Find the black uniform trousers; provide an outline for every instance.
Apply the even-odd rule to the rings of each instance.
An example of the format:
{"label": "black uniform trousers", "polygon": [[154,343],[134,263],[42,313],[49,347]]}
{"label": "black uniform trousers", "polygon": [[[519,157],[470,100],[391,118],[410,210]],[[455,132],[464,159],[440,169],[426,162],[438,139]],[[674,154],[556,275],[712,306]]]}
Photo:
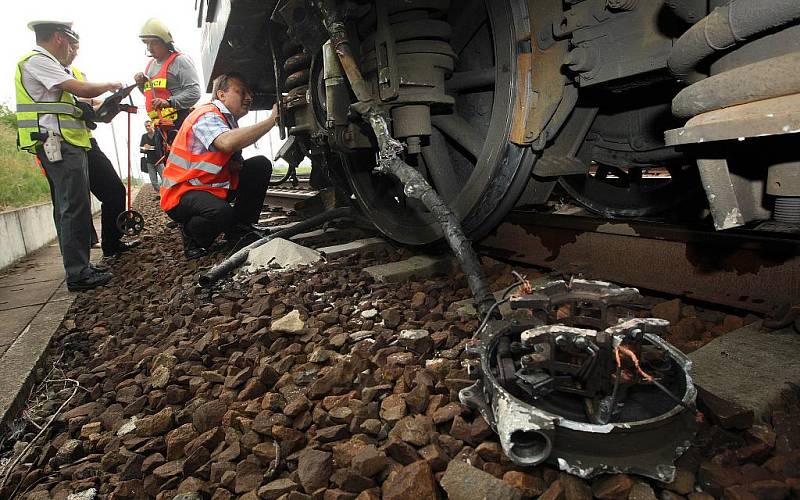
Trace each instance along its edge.
{"label": "black uniform trousers", "polygon": [[184,225],[184,231],[191,240],[188,244],[204,248],[209,248],[219,234],[233,230],[237,223],[250,224],[257,222],[262,209],[272,169],[271,163],[265,156],[257,156],[244,160],[239,176],[238,189],[229,191],[228,199],[224,200],[206,191],[200,190],[192,190],[183,194],[179,204],[166,212],[169,217]]}
{"label": "black uniform trousers", "polygon": [[98,146],[96,140],[92,137],[91,142],[92,148],[87,152],[89,183],[90,190],[101,203],[101,243],[103,250],[107,253],[114,252],[118,247],[122,234],[118,228],[116,222],[118,217],[126,208],[126,189],[110,161]]}
{"label": "black uniform trousers", "polygon": [[91,276],[93,272],[89,266],[92,222],[87,165],[87,153],[84,149],[62,141],[61,146],[62,161],[50,162],[44,153],[42,146],[37,146],[36,153],[46,174],[50,189],[53,206],[53,217],[68,283],[75,283]]}

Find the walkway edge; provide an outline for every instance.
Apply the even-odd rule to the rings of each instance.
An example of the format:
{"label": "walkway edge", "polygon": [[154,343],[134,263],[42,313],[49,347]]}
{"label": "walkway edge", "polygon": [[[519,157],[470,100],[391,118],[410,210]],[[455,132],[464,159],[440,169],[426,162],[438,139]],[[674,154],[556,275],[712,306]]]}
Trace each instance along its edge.
{"label": "walkway edge", "polygon": [[[0,385],[4,388],[0,393],[0,434],[4,433],[10,424],[23,408],[28,399],[31,389],[36,382],[36,372],[43,364],[46,352],[55,333],[61,324],[76,295],[71,295],[66,298],[59,300],[48,301],[35,316],[3,356],[3,362],[0,366]],[[61,287],[66,287],[62,282]]]}

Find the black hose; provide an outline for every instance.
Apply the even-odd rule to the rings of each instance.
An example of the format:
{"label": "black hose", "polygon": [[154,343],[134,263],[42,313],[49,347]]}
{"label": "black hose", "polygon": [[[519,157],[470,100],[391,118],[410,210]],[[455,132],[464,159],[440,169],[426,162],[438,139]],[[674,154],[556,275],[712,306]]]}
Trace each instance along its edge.
{"label": "black hose", "polygon": [[693,83],[706,77],[697,71],[697,66],[715,53],[729,50],[765,32],[800,21],[800,2],[796,0],[733,0],[728,4],[717,8],[686,31],[675,43],[668,60],[668,68],[679,81]]}
{"label": "black hose", "polygon": [[297,184],[296,166],[289,163],[286,173],[282,177],[277,180],[273,180],[271,177],[268,182],[268,186],[277,186],[282,184],[286,182],[291,178],[293,181],[293,185]]}
{"label": "black hose", "polygon": [[291,227],[277,231],[241,249],[215,266],[206,273],[200,276],[199,283],[201,287],[208,288],[239,266],[246,260],[251,250],[255,249],[276,238],[288,238],[312,229],[322,224],[336,219],[351,218],[356,215],[356,211],[351,207],[343,207],[329,210],[305,220],[299,222]]}
{"label": "black hose", "polygon": [[495,301],[488,289],[479,259],[472,246],[471,242],[466,236],[457,217],[425,179],[420,172],[404,162],[397,156],[383,164],[387,172],[399,180],[404,187],[404,191],[407,196],[420,200],[434,216],[442,227],[444,237],[460,264],[463,272],[467,278],[470,289],[477,304],[476,308],[482,316],[486,315],[489,309]]}

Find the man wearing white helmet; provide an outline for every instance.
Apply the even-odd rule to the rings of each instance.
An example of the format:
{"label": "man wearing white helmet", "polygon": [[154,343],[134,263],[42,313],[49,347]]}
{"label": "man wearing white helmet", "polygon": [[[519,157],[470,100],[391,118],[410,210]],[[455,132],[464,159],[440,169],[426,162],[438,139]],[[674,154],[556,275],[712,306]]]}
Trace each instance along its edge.
{"label": "man wearing white helmet", "polygon": [[97,271],[88,261],[91,235],[91,218],[87,161],[87,152],[91,147],[90,136],[86,123],[82,120],[83,110],[77,106],[76,97],[91,98],[122,87],[120,82],[95,83],[76,79],[66,67],[77,49],[79,39],[70,22],[56,21],[33,21],[27,25],[36,35],[37,46],[18,61],[15,80],[19,147],[36,156],[47,176],[51,188],[54,207],[53,214],[67,279],[67,285],[70,291],[87,290],[107,283],[112,277],[111,273]]}
{"label": "man wearing white helmet", "polygon": [[155,18],[151,18],[143,26],[139,36],[152,58],[144,72],[137,73],[134,78],[145,96],[145,107],[157,132],[156,152],[161,160],[157,166],[159,170],[163,169],[163,158],[168,152],[163,140],[169,143],[183,121],[200,98],[202,93],[196,70],[190,58],[176,50],[172,36],[164,23]]}

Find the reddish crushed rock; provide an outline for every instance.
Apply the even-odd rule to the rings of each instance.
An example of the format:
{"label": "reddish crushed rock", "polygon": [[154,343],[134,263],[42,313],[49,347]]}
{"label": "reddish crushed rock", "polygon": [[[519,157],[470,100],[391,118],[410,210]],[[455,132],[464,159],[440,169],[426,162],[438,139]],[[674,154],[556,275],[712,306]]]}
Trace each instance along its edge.
{"label": "reddish crushed rock", "polygon": [[[51,362],[59,358],[64,377],[79,381],[82,387],[24,464],[13,471],[4,499],[18,483],[29,498],[62,498],[94,487],[102,498],[154,498],[408,499],[445,498],[442,477],[457,482],[460,474],[513,498],[656,498],[707,498],[694,491],[699,486],[711,495],[747,498],[783,498],[800,493],[800,404],[795,394],[788,394],[785,407],[776,410],[771,421],[736,433],[704,423],[696,446],[679,460],[680,474],[671,486],[623,475],[584,481],[544,465],[530,469],[517,468],[504,456],[495,436],[483,418],[458,402],[457,391],[471,382],[461,361],[466,343],[479,322],[455,303],[470,296],[463,274],[393,285],[376,284],[359,272],[363,267],[408,257],[408,251],[381,251],[376,254],[347,256],[308,268],[282,273],[259,272],[240,282],[229,282],[211,293],[196,287],[199,272],[223,258],[222,252],[190,263],[184,261],[178,231],[164,228],[165,218],[145,187],[136,204],[148,220],[141,246],[112,265],[116,276],[110,286],[79,295],[53,342]],[[676,303],[653,300],[654,312],[677,320],[669,339],[685,349],[702,343],[745,321]],[[305,328],[291,334],[270,331],[271,322],[296,310]],[[486,261],[493,290],[513,284],[509,266]],[[53,413],[73,390],[53,387],[41,411]],[[16,446],[33,437],[29,431]]]}

